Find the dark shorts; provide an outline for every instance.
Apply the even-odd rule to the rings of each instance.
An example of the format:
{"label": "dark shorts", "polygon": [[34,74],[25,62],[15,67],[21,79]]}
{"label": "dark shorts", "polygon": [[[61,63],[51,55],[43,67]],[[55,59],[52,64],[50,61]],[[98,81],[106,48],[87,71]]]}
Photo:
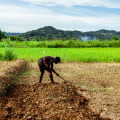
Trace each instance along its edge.
{"label": "dark shorts", "polygon": [[38,65],[41,72],[45,70],[45,68],[43,64],[43,58],[40,58],[38,61]]}

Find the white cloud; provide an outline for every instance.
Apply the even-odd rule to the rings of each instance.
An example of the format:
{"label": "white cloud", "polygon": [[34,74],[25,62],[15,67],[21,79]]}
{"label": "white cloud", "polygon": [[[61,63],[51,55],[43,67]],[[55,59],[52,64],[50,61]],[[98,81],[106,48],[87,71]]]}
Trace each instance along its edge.
{"label": "white cloud", "polygon": [[[37,8],[32,9],[28,8],[14,6],[0,5],[0,28],[5,31],[10,32],[24,32],[35,29],[45,26],[53,26],[60,29],[69,30],[78,30],[85,31],[103,29],[110,29],[119,30],[120,28],[120,24],[119,19],[120,21],[120,16],[109,16],[97,17],[77,16],[73,16],[60,14],[54,13],[45,9]],[[6,9],[3,9],[4,8]]]}
{"label": "white cloud", "polygon": [[28,2],[34,4],[38,4],[47,6],[51,5],[50,6],[62,5],[65,6],[74,6],[75,5],[88,6],[99,7],[97,6],[101,7],[114,8],[119,8],[120,10],[120,2],[119,1],[115,2],[115,0],[108,0],[110,1],[106,0],[46,0],[48,1],[44,0],[22,0],[20,1]]}

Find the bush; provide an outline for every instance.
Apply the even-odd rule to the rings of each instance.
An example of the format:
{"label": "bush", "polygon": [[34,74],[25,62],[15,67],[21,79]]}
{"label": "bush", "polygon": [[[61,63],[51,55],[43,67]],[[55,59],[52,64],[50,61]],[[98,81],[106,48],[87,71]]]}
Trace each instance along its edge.
{"label": "bush", "polygon": [[4,47],[4,43],[2,42],[0,42],[0,47]]}
{"label": "bush", "polygon": [[41,47],[48,48],[73,48],[71,47],[76,48],[83,48],[98,47],[120,47],[120,40],[116,40],[108,41],[110,40],[102,41],[94,40],[90,41],[86,41],[84,42],[80,40],[65,40],[67,41],[59,40],[54,40],[48,41],[50,40],[38,41],[12,41],[12,42],[8,39],[4,39],[3,42],[0,42],[0,47],[6,47],[13,48],[11,47],[28,48],[36,48],[40,47],[43,48]]}
{"label": "bush", "polygon": [[0,60],[3,60],[3,55],[4,54],[0,53]]}
{"label": "bush", "polygon": [[14,53],[12,49],[9,48],[5,50],[4,59],[5,60],[16,60],[17,58],[16,54]]}

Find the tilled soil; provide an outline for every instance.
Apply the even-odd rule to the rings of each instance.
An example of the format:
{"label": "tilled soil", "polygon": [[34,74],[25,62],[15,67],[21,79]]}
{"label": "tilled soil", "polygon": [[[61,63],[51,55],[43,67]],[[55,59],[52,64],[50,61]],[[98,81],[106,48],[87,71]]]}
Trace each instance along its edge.
{"label": "tilled soil", "polygon": [[[20,82],[16,85],[10,86],[6,95],[0,98],[0,120],[100,120],[105,119],[109,120],[109,118],[101,118],[105,116],[112,118],[114,120],[119,120],[120,116],[120,107],[119,102],[120,96],[119,85],[120,78],[119,74],[120,64],[112,63],[113,64],[101,63],[90,63],[92,64],[86,63],[63,63],[59,65],[55,65],[55,70],[60,73],[63,77],[70,82],[63,83],[61,79],[53,74],[55,81],[60,83],[58,84],[51,84],[47,72],[44,74],[42,84],[38,83],[40,74],[39,69],[37,63],[31,63],[29,70],[14,80]],[[99,113],[93,112],[92,108],[93,109]],[[89,97],[89,101],[86,97],[85,96]]]}
{"label": "tilled soil", "polygon": [[82,95],[78,89],[70,83],[63,83],[57,84],[59,83],[53,84],[49,83],[45,83],[39,84],[41,83],[36,83],[36,84],[29,86],[31,85],[21,85],[23,84],[14,85],[8,88],[8,90],[7,95],[0,98],[0,120],[110,120],[107,118],[101,118],[99,115],[99,114],[92,112],[88,105],[88,99]]}

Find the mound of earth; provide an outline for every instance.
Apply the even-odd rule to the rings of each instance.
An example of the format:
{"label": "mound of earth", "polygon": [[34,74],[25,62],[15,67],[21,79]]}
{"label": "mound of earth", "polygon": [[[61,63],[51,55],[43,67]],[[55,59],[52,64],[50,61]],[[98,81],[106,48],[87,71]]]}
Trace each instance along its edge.
{"label": "mound of earth", "polygon": [[36,83],[38,84],[30,85],[14,85],[8,88],[8,92],[7,95],[0,98],[0,120],[9,120],[7,119],[14,120],[110,120],[107,118],[101,118],[99,114],[97,113],[92,112],[88,105],[88,99],[82,95],[78,89],[70,83],[53,84],[49,83],[44,84]]}
{"label": "mound of earth", "polygon": [[6,65],[6,69],[5,69],[1,72],[0,73],[0,96],[5,90],[6,86],[8,86],[14,83],[15,82],[17,82],[15,80],[18,75],[26,68],[27,64],[27,62],[23,59],[17,59],[19,60],[15,61],[14,65],[7,67]]}

